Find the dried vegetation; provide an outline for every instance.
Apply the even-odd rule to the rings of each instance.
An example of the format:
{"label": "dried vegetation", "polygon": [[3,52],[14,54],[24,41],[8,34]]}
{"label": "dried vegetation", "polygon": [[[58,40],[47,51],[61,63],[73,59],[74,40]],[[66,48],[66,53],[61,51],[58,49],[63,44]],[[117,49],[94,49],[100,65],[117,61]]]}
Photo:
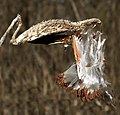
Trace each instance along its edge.
{"label": "dried vegetation", "polygon": [[13,18],[19,13],[21,14],[24,23],[21,32],[27,29],[34,24],[46,20],[54,18],[60,18],[74,20],[72,21],[83,20],[89,18],[96,17],[101,19],[104,25],[103,31],[108,37],[106,45],[106,56],[107,62],[106,73],[106,77],[112,84],[114,91],[116,95],[117,107],[116,110],[112,109],[108,106],[102,103],[102,106],[98,101],[96,102],[84,103],[68,94],[67,94],[59,87],[55,84],[56,76],[67,68],[72,63],[74,59],[71,55],[72,50],[70,49],[64,52],[64,48],[58,45],[58,46],[32,45],[28,44],[24,45],[16,46],[9,45],[9,41],[12,35],[13,29],[12,31],[5,41],[5,43],[0,49],[0,114],[9,115],[22,115],[20,114],[29,115],[63,115],[67,114],[72,115],[92,115],[94,114],[101,115],[105,114],[112,115],[118,114],[120,111],[118,108],[120,107],[120,90],[119,92],[120,84],[120,66],[119,64],[120,60],[119,56],[120,44],[120,27],[119,29],[120,22],[120,18],[119,14],[120,8],[119,6],[120,2],[119,0],[83,0],[33,0],[29,1],[21,0],[17,0],[13,2],[13,0],[3,0],[0,4],[0,36],[2,36],[8,26]]}

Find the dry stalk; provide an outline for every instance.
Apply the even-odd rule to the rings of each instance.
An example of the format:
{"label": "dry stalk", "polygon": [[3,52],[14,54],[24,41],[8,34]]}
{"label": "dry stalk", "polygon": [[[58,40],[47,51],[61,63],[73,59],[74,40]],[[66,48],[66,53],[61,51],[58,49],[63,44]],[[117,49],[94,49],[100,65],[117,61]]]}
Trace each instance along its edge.
{"label": "dry stalk", "polygon": [[19,13],[15,19],[14,18],[12,22],[2,37],[1,36],[0,43],[0,47],[2,45],[6,37],[16,23],[17,22],[18,22],[18,26],[12,37],[12,39],[14,39],[19,30],[22,25],[21,21],[22,23],[21,19],[21,15],[20,17]]}

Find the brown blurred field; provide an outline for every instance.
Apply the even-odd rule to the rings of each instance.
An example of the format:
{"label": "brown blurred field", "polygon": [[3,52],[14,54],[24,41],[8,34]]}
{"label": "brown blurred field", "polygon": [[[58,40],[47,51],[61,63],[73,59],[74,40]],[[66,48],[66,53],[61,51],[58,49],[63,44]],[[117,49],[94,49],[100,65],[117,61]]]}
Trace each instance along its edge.
{"label": "brown blurred field", "polygon": [[21,30],[19,34],[27,29],[34,24],[41,22],[42,20],[46,20],[55,18],[59,18],[68,19],[74,21],[83,20],[89,18],[96,17],[102,20],[103,24],[103,33],[105,33],[107,37],[106,48],[106,57],[107,61],[106,68],[106,79],[110,82],[115,94],[116,100],[116,110],[106,105],[102,102],[102,106],[98,106],[94,101],[88,103],[84,103],[69,94],[70,93],[66,94],[65,90],[56,85],[56,76],[60,73],[64,71],[72,64],[74,60],[71,48],[66,51],[65,52],[63,47],[58,45],[53,46],[39,45],[25,44],[18,46],[13,46],[9,44],[9,41],[15,28],[11,32],[7,37],[3,45],[0,49],[0,115],[119,115],[120,111],[120,49],[120,0],[0,0],[0,36],[2,36],[13,19],[19,13],[22,17],[23,21],[23,25]]}

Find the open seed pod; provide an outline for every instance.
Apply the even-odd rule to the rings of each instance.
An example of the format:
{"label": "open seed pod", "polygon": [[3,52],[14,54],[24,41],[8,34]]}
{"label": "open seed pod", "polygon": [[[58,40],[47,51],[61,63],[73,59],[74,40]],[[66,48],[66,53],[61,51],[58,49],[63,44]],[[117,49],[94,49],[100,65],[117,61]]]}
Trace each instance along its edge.
{"label": "open seed pod", "polygon": [[16,36],[22,25],[22,20],[20,15],[18,14],[17,16],[12,22],[4,34],[1,38],[0,42],[0,46],[2,45],[5,39],[5,38],[10,31],[16,23],[18,25],[17,28],[14,33],[11,40],[10,41],[13,45],[17,45],[23,43],[27,43],[25,42],[36,44],[52,44],[65,43],[63,44],[69,43],[70,40],[72,35],[75,33],[73,32],[78,32],[88,28],[92,27],[96,25],[100,25],[101,23],[101,21],[99,19],[95,18],[84,20],[85,21],[73,22],[68,20],[58,19],[54,19],[46,21],[43,21],[35,25],[34,25],[27,30],[25,31],[17,37]]}

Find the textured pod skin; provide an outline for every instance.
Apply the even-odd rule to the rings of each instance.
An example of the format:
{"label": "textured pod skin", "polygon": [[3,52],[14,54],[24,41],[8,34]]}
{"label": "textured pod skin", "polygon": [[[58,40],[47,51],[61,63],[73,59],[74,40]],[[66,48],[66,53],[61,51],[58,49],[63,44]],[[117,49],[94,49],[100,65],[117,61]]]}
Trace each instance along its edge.
{"label": "textured pod skin", "polygon": [[30,42],[30,43],[41,44],[48,44],[56,42],[62,43],[66,43],[70,38],[70,36],[74,34],[76,32],[78,32],[95,25],[100,24],[101,24],[101,21],[100,20],[96,18],[91,18],[93,19],[89,19],[82,21],[76,22],[72,22],[68,20],[59,19],[55,19],[46,21],[44,21],[35,25],[34,25],[30,28],[24,32],[15,39],[12,39],[11,42],[12,44],[17,45],[21,43]]}

